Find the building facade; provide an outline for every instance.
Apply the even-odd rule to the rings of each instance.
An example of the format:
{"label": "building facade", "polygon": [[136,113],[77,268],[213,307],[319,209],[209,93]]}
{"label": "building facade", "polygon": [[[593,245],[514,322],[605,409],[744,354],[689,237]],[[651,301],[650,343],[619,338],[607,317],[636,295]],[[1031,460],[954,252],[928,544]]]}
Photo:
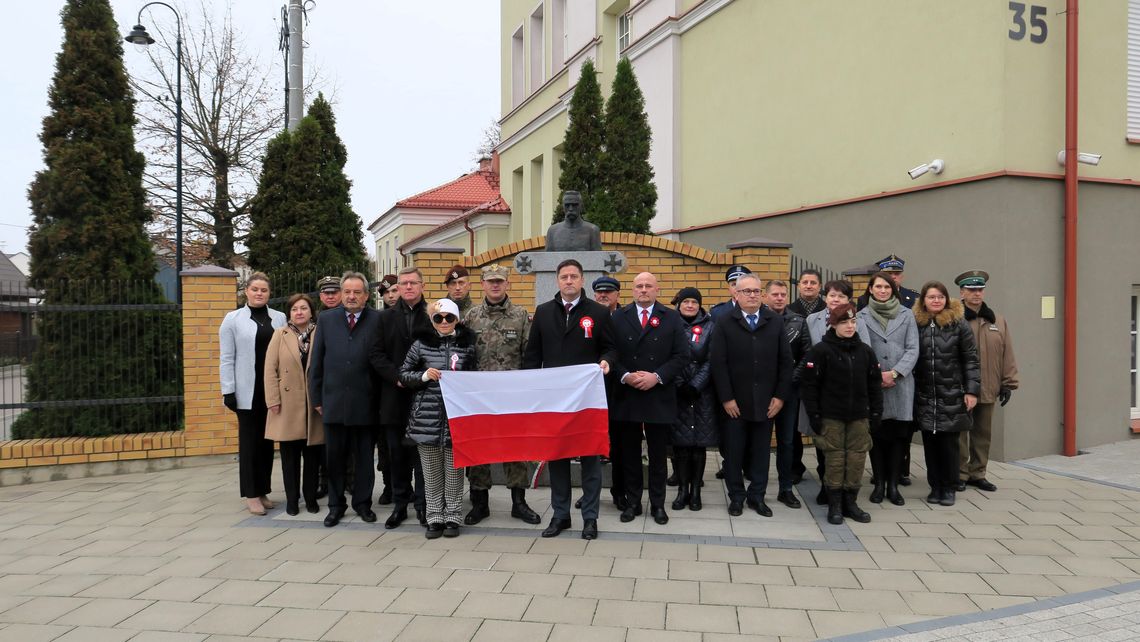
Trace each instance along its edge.
{"label": "building facade", "polygon": [[[553,214],[566,112],[582,60],[593,58],[606,94],[619,56],[630,58],[643,91],[653,135],[651,156],[659,198],[653,232],[715,250],[737,239],[761,236],[790,242],[795,255],[835,270],[860,266],[893,252],[907,259],[907,285],[916,288],[928,279],[949,282],[964,269],[984,268],[993,276],[986,301],[1009,318],[1024,385],[995,421],[995,456],[1009,460],[1061,451],[1064,203],[1063,168],[1058,159],[1065,136],[1066,4],[1063,0],[1033,0],[1015,3],[969,0],[954,3],[800,0],[643,0],[619,1],[507,0],[502,3],[502,195],[512,208],[510,235],[515,240],[543,234]],[[1085,0],[1079,10],[1079,151],[1099,156],[1097,165],[1080,165],[1077,406],[1079,448],[1124,439],[1140,426],[1136,360],[1140,254],[1131,249],[1140,239],[1140,1],[1093,2]],[[944,169],[911,178],[907,170],[941,159]]]}

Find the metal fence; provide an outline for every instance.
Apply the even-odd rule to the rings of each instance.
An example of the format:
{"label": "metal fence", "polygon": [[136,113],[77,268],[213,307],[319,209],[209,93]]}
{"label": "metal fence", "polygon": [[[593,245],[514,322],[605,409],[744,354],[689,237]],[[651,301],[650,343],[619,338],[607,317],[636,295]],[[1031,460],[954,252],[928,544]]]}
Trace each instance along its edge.
{"label": "metal fence", "polygon": [[[813,269],[821,272],[821,285],[830,280],[840,279],[844,278],[841,272],[827,268],[798,256],[792,255],[790,258],[790,273],[789,277],[792,284],[796,283],[804,270]],[[798,299],[798,289],[793,287],[796,292],[795,298]]]}
{"label": "metal fence", "polygon": [[182,428],[183,401],[180,305],[168,303],[155,281],[74,280],[45,283],[0,282],[0,437],[7,439],[89,436],[173,430]]}

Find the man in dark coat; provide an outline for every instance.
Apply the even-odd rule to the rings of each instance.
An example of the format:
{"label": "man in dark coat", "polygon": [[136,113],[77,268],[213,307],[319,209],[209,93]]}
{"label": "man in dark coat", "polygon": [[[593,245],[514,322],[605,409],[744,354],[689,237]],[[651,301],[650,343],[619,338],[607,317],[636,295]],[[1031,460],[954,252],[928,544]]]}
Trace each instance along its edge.
{"label": "man in dark coat", "polygon": [[397,528],[407,517],[407,505],[413,502],[419,522],[426,527],[426,518],[422,471],[416,448],[404,439],[412,393],[399,382],[399,370],[416,336],[434,331],[426,310],[427,305],[423,297],[423,276],[416,267],[400,270],[396,285],[401,295],[395,305],[380,314],[382,328],[369,354],[369,359],[380,381],[381,393],[380,422],[383,435],[388,441],[393,491],[393,511],[384,524],[387,529]]}
{"label": "man in dark coat", "polygon": [[355,470],[352,497],[352,507],[365,523],[377,521],[371,507],[375,476],[373,457],[377,406],[374,381],[367,357],[380,328],[379,313],[365,306],[368,296],[367,278],[356,272],[346,272],[341,279],[341,304],[322,313],[312,341],[309,371],[310,401],[322,417],[326,438],[326,461],[329,483],[329,512],[324,521],[326,528],[337,525],[346,512],[344,495],[346,457],[352,457]]}
{"label": "man in dark coat", "polygon": [[[802,439],[797,430],[799,414],[799,396],[795,384],[789,388],[790,394],[784,406],[774,420],[777,438],[777,465],[779,490],[776,500],[796,510],[802,506],[793,491],[797,471],[802,478]],[[766,306],[784,320],[784,333],[790,347],[793,363],[797,365],[811,345],[805,319],[791,311],[788,302],[789,288],[786,282],[774,279],[765,286]],[[798,462],[800,467],[798,472],[793,466]]]}
{"label": "man in dark coat", "polygon": [[[769,470],[772,419],[776,417],[790,393],[792,366],[789,343],[784,334],[784,321],[769,309],[761,309],[762,283],[754,274],[738,278],[736,287],[739,306],[714,325],[710,361],[717,396],[727,416],[722,423],[722,440],[727,457],[725,479],[730,501],[728,511],[733,516],[741,515],[744,503],[766,518],[773,514],[764,501]],[[748,470],[750,482],[746,492],[742,473],[745,466]]]}
{"label": "man in dark coat", "polygon": [[[615,419],[621,423],[617,428],[623,453],[640,453],[643,427],[649,455],[649,488],[650,512],[656,523],[663,525],[669,521],[664,507],[667,470],[666,448],[671,423],[676,419],[676,378],[687,364],[689,352],[685,327],[679,314],[672,309],[656,303],[659,290],[656,276],[644,271],[634,278],[634,302],[612,315],[619,358],[614,365],[614,376],[619,383]],[[623,463],[623,477],[626,487],[627,505],[621,515],[621,521],[629,522],[642,512],[643,480],[640,457],[628,456]]]}
{"label": "man in dark coat", "polygon": [[[571,258],[559,263],[556,272],[560,292],[553,300],[539,305],[534,314],[522,365],[523,369],[532,369],[597,363],[606,374],[617,360],[613,334],[613,326],[608,308],[583,296],[583,271],[580,263]],[[570,459],[549,461],[549,469],[553,514],[550,524],[542,533],[542,537],[554,537],[571,527],[570,512],[571,502]],[[591,540],[597,538],[597,521],[601,483],[601,472],[599,456],[581,456],[583,539]]]}

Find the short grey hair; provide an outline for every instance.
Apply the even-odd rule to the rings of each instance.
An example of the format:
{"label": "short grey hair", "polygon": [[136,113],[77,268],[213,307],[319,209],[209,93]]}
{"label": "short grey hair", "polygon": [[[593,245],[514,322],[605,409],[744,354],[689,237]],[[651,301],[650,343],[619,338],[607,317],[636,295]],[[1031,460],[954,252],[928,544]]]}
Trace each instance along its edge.
{"label": "short grey hair", "polygon": [[424,280],[423,274],[418,267],[414,266],[409,266],[401,269],[397,272],[398,277],[409,274],[416,274],[419,278],[421,282]]}
{"label": "short grey hair", "polygon": [[360,280],[366,290],[369,286],[369,279],[363,274],[356,271],[345,271],[341,277],[341,281],[342,289],[346,280],[353,279]]}

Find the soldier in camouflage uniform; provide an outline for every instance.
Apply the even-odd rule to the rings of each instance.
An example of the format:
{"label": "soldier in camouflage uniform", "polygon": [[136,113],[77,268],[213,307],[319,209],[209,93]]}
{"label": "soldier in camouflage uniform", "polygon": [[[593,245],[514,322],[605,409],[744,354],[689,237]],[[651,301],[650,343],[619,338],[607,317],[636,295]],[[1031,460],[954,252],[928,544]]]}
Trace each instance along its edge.
{"label": "soldier in camouflage uniform", "polygon": [[[463,319],[465,325],[476,334],[476,352],[480,370],[487,371],[516,370],[520,368],[530,326],[530,320],[526,310],[513,304],[507,295],[509,267],[493,264],[481,270],[485,301],[467,311]],[[538,524],[542,519],[525,502],[525,492],[529,479],[527,462],[503,462],[503,467],[512,499],[511,516],[530,524]],[[490,464],[467,467],[472,508],[465,518],[465,524],[474,525],[489,516],[488,496],[491,485]]]}
{"label": "soldier in camouflage uniform", "polygon": [[461,265],[456,264],[448,272],[445,278],[444,284],[447,290],[447,297],[458,305],[460,312],[460,316],[465,316],[472,306],[470,294],[471,284],[469,280],[469,274],[467,269]]}

